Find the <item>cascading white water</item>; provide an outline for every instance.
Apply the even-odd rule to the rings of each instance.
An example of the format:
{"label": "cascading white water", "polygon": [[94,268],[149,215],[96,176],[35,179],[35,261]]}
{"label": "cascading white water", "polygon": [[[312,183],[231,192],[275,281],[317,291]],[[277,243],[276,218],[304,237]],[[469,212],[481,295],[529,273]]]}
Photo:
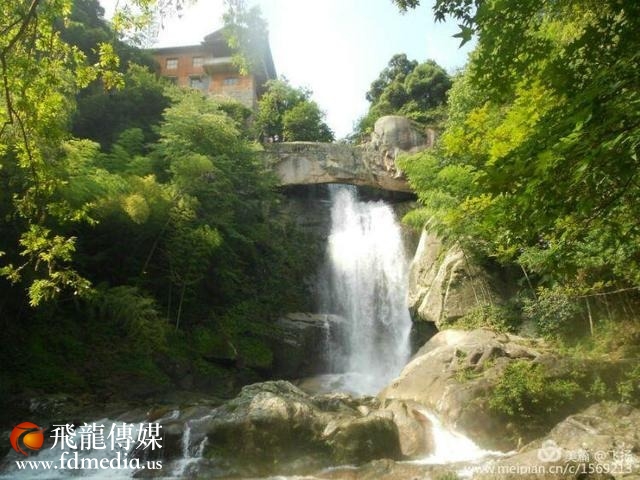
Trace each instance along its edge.
{"label": "cascading white water", "polygon": [[502,456],[501,452],[485,450],[481,448],[473,441],[461,433],[456,431],[449,427],[445,427],[439,418],[434,414],[426,410],[420,410],[420,413],[426,417],[429,421],[430,425],[429,433],[432,437],[434,449],[432,454],[420,460],[416,460],[411,463],[426,464],[444,464],[462,462],[475,462],[489,457]]}
{"label": "cascading white water", "polygon": [[[174,474],[175,478],[185,478],[191,467],[197,467],[197,463],[202,459],[204,449],[207,442],[207,436],[203,437],[199,442],[193,442],[191,424],[188,420],[184,426],[184,430],[181,443],[182,451],[182,456],[178,459],[174,468]],[[210,417],[206,416],[201,419],[192,420],[195,422],[198,421],[202,421]]]}
{"label": "cascading white water", "polygon": [[409,337],[411,322],[406,304],[408,263],[404,249],[400,227],[390,206],[382,202],[360,202],[354,187],[332,185],[330,189],[332,205],[331,212],[331,230],[328,243],[327,255],[326,284],[324,290],[323,309],[341,314],[347,321],[342,344],[343,354],[332,360],[334,369],[349,374],[347,389],[355,393],[364,394],[375,393],[401,371],[409,356]]}

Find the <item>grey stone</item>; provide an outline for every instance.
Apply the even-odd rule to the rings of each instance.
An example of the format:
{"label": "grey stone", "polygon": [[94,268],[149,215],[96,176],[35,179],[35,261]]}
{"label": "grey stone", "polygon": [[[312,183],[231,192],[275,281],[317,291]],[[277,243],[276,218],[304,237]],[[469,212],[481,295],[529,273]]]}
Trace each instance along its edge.
{"label": "grey stone", "polygon": [[371,144],[378,148],[386,148],[384,147],[395,148],[404,151],[411,151],[423,147],[426,143],[426,137],[414,127],[409,119],[405,117],[394,115],[390,115],[379,118],[375,123],[371,139]]}
{"label": "grey stone", "polygon": [[349,418],[330,422],[325,428],[322,435],[331,449],[333,459],[339,464],[360,464],[378,458],[401,458],[398,428],[394,422],[391,412],[378,411],[359,418]]}
{"label": "grey stone", "polygon": [[274,334],[270,341],[274,356],[273,367],[273,375],[280,378],[293,379],[311,375],[325,370],[327,362],[325,355],[331,338],[338,338],[339,330],[344,323],[344,319],[340,316],[329,314],[315,314],[298,312],[287,314],[276,321]]}
{"label": "grey stone", "polygon": [[[592,479],[626,479],[640,478],[640,410],[622,404],[602,402],[591,406],[579,413],[570,416],[556,426],[544,437],[525,446],[514,455],[497,461],[494,465],[494,475],[477,475],[473,478],[506,480],[561,479],[571,478]],[[564,474],[565,465],[572,470],[571,474]],[[558,468],[557,473],[552,472],[550,467]],[[518,468],[519,472],[509,472]]]}
{"label": "grey stone", "polygon": [[286,381],[273,381],[245,386],[237,397],[208,412],[199,411],[198,418],[193,417],[194,409],[183,409],[179,417],[164,423],[169,443],[174,452],[166,452],[169,458],[175,458],[175,452],[180,446],[179,435],[188,421],[192,443],[198,443],[206,439],[204,456],[226,475],[240,476],[286,474],[304,474],[342,463],[360,464],[379,458],[402,458],[397,428],[391,412],[378,410],[378,401],[373,398],[358,399],[342,393],[312,397]]}
{"label": "grey stone", "polygon": [[421,235],[420,240],[410,267],[409,282],[409,307],[414,320],[432,322],[439,328],[462,317],[478,307],[500,303],[502,300],[501,289],[495,287],[496,281],[489,272],[471,260],[457,244],[450,247],[444,246],[440,238],[424,229]]}
{"label": "grey stone", "polygon": [[276,173],[282,186],[333,183],[341,183],[372,187],[391,191],[412,192],[405,177],[395,162],[402,153],[413,153],[433,145],[434,132],[422,134],[406,118],[395,116],[381,117],[376,123],[371,141],[362,145],[356,146],[340,143],[292,142],[265,144],[263,154],[266,165]]}
{"label": "grey stone", "polygon": [[[453,425],[482,446],[499,449],[509,449],[514,447],[513,441],[505,434],[506,424],[494,415],[488,405],[488,396],[499,380],[505,367],[511,362],[518,359],[535,359],[541,356],[543,345],[537,342],[512,335],[500,334],[484,329],[466,331],[450,329],[440,332],[433,337],[418,351],[396,379],[378,395],[384,404],[391,399],[417,402],[438,414],[445,422]],[[472,372],[471,378],[466,378],[466,372]]]}

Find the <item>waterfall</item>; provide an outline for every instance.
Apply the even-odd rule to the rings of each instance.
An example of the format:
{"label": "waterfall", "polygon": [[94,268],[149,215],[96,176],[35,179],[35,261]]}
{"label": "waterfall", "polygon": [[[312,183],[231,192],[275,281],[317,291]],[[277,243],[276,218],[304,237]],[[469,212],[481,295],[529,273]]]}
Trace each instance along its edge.
{"label": "waterfall", "polygon": [[408,262],[404,249],[400,227],[390,206],[382,202],[358,202],[356,187],[340,186],[331,186],[331,227],[327,250],[327,261],[322,301],[324,310],[342,315],[347,321],[341,340],[342,354],[336,354],[332,361],[334,370],[347,374],[345,387],[349,391],[360,394],[374,394],[399,373],[409,357],[409,337],[411,322],[406,304]]}

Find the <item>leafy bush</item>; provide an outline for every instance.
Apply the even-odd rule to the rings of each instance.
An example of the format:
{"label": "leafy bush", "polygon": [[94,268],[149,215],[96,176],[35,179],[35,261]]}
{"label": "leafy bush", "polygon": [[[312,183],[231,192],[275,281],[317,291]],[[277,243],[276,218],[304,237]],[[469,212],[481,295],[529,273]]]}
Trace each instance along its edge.
{"label": "leafy bush", "polygon": [[511,304],[505,305],[481,305],[475,308],[459,319],[447,325],[456,328],[460,328],[470,330],[477,328],[487,327],[497,332],[508,333],[515,333],[521,322],[520,316],[515,305]]}
{"label": "leafy bush", "polygon": [[103,287],[99,288],[89,302],[90,319],[100,322],[107,322],[117,328],[122,329],[129,339],[131,345],[145,352],[149,353],[165,345],[166,323],[159,314],[155,300],[141,293],[138,288],[130,286],[117,286],[119,287],[107,288]]}
{"label": "leafy bush", "polygon": [[586,395],[591,399],[598,401],[603,400],[607,398],[609,393],[609,389],[606,383],[602,379],[599,375],[595,377]]}
{"label": "leafy bush", "polygon": [[324,121],[324,114],[315,101],[311,100],[311,90],[293,87],[285,80],[270,80],[265,85],[266,91],[258,103],[258,111],[256,115],[255,128],[264,138],[275,137],[289,141],[315,141],[328,142],[333,141],[334,137],[333,133]]}
{"label": "leafy bush", "polygon": [[572,323],[580,312],[580,308],[575,300],[570,297],[565,290],[558,288],[548,289],[550,288],[540,287],[537,293],[537,299],[525,299],[523,307],[523,312],[524,318],[534,322],[539,334],[548,337],[560,335],[568,332],[571,327]]}
{"label": "leafy bush", "polygon": [[490,398],[490,407],[494,411],[518,422],[531,422],[537,425],[546,421],[551,414],[560,412],[574,400],[581,391],[581,387],[574,380],[554,378],[547,373],[543,365],[524,360],[518,360],[507,366],[502,377],[499,381]]}
{"label": "leafy bush", "polygon": [[640,365],[637,365],[636,367],[626,373],[623,380],[618,383],[617,388],[618,393],[622,401],[633,405],[640,406]]}

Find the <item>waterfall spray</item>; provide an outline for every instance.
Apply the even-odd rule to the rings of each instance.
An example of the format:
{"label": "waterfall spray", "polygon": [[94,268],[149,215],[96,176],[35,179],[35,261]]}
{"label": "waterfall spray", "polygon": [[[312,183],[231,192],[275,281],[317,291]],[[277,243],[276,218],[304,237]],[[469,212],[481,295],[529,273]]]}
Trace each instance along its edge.
{"label": "waterfall spray", "polygon": [[342,340],[344,355],[334,360],[334,367],[339,371],[350,374],[348,389],[356,393],[375,393],[400,372],[409,356],[409,336],[411,322],[406,304],[408,263],[404,249],[400,227],[390,206],[382,202],[359,202],[355,187],[331,186],[331,229],[327,251],[326,285],[323,302],[325,310],[335,312],[346,318],[347,324]]}

